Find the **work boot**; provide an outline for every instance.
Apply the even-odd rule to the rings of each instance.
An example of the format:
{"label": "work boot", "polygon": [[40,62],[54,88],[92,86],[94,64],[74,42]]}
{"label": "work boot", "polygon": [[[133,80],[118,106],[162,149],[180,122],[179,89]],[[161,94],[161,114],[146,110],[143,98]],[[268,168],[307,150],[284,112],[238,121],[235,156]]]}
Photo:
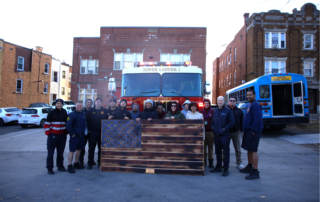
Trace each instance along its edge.
{"label": "work boot", "polygon": [[57,169],[58,170],[64,172],[66,172],[66,170],[64,166],[62,166]]}
{"label": "work boot", "polygon": [[257,169],[253,169],[251,173],[247,176],[245,177],[247,180],[260,179],[259,172]]}
{"label": "work boot", "polygon": [[48,169],[48,173],[50,174],[54,174],[54,173],[53,169]]}
{"label": "work boot", "polygon": [[90,164],[88,164],[87,167],[88,170],[91,170],[92,169],[92,165]]}
{"label": "work boot", "polygon": [[204,161],[205,166],[207,166],[207,160],[205,158]]}
{"label": "work boot", "polygon": [[244,173],[252,173],[250,172],[254,169],[253,168],[251,164],[249,164],[244,168],[239,170],[239,172]]}
{"label": "work boot", "polygon": [[209,168],[214,168],[213,164],[213,160],[209,160]]}
{"label": "work boot", "polygon": [[100,167],[100,162],[98,162],[98,167]]}
{"label": "work boot", "polygon": [[68,165],[68,172],[71,173],[75,173],[76,171],[74,169],[72,164]]}
{"label": "work boot", "polygon": [[79,160],[79,164],[82,165],[84,165],[84,162]]}
{"label": "work boot", "polygon": [[97,164],[93,161],[92,165],[96,166],[95,165]]}
{"label": "work boot", "polygon": [[223,169],[221,167],[217,167],[211,170],[209,171],[212,173],[223,172]]}
{"label": "work boot", "polygon": [[86,167],[84,166],[78,162],[76,163],[74,163],[74,169],[83,169]]}
{"label": "work boot", "polygon": [[224,169],[223,174],[222,172],[222,176],[228,176],[229,174],[229,173],[228,169]]}

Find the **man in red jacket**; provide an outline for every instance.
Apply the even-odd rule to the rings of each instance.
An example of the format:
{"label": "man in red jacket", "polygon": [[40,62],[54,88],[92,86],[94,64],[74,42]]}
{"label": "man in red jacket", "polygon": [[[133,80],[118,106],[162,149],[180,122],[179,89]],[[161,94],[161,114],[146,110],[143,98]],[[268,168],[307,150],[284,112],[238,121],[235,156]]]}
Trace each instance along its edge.
{"label": "man in red jacket", "polygon": [[68,133],[66,128],[67,114],[66,110],[62,108],[64,101],[61,99],[57,99],[56,102],[56,108],[50,112],[47,116],[47,118],[44,127],[46,136],[47,135],[48,136],[47,141],[47,149],[48,151],[46,167],[48,169],[48,173],[50,174],[54,174],[53,167],[54,167],[53,162],[53,157],[55,148],[57,148],[57,166],[59,171],[61,171],[65,172],[66,170],[64,166],[63,167],[63,162],[64,158],[63,155],[65,147],[67,135]]}
{"label": "man in red jacket", "polygon": [[206,99],[203,101],[204,105],[204,109],[200,111],[199,112],[203,114],[205,127],[205,131],[204,150],[204,157],[205,165],[207,165],[207,147],[208,149],[208,153],[209,167],[212,168],[213,168],[213,163],[214,159],[213,155],[213,151],[214,137],[213,132],[211,126],[212,119],[214,110],[212,109],[211,108],[211,103],[209,99]]}

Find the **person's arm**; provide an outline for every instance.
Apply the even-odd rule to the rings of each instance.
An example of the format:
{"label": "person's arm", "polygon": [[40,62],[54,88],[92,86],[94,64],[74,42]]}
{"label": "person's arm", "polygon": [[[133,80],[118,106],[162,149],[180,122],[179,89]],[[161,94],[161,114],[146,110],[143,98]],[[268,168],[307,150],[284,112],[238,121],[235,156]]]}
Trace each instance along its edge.
{"label": "person's arm", "polygon": [[68,116],[66,126],[68,133],[72,136],[76,135],[75,134],[75,132],[72,126],[74,121],[76,121],[72,113],[71,112]]}
{"label": "person's arm", "polygon": [[51,123],[52,117],[51,119],[52,115],[52,111],[50,111],[47,116],[44,126],[45,132],[45,133],[48,137],[50,135]]}
{"label": "person's arm", "polygon": [[88,129],[88,131],[89,133],[92,129],[91,118],[91,114],[90,109],[87,113],[86,117]]}
{"label": "person's arm", "polygon": [[186,118],[184,114],[183,113],[179,113],[181,114],[180,117],[181,120],[185,120]]}
{"label": "person's arm", "polygon": [[262,110],[260,105],[256,104],[250,107],[252,108],[250,109],[252,113],[254,118],[253,123],[252,130],[254,134],[257,130],[258,131],[262,121]]}
{"label": "person's arm", "polygon": [[228,122],[226,126],[224,128],[225,130],[229,130],[234,126],[235,122],[234,116],[232,111],[228,109],[227,112],[227,116]]}

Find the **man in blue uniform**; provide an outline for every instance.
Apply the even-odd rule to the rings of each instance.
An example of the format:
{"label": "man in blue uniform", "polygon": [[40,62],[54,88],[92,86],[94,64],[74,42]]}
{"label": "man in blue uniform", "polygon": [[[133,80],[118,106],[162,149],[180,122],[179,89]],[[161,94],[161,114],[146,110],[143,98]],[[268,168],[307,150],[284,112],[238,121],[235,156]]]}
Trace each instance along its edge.
{"label": "man in blue uniform", "polygon": [[[71,173],[75,173],[75,169],[81,169],[86,168],[81,164],[79,163],[79,159],[81,152],[84,148],[85,142],[85,135],[87,132],[85,116],[85,113],[82,111],[83,107],[82,101],[78,101],[76,105],[76,110],[72,112],[68,115],[67,122],[67,129],[70,135],[69,146],[70,151],[68,157],[68,172]],[[74,153],[74,152],[76,152],[75,157],[75,159],[74,168],[72,164]]]}
{"label": "man in blue uniform", "polygon": [[90,132],[89,143],[89,149],[88,164],[87,169],[90,170],[92,169],[93,161],[95,150],[96,145],[98,142],[98,166],[100,166],[100,162],[101,158],[100,159],[101,149],[101,121],[104,119],[108,119],[108,113],[107,109],[101,107],[102,105],[102,99],[98,97],[95,101],[95,108],[90,109],[86,117],[87,121],[88,129],[89,134]]}
{"label": "man in blue uniform", "polygon": [[[217,97],[218,109],[214,110],[213,114],[212,123],[212,128],[214,135],[215,152],[216,154],[217,164],[215,168],[209,171],[213,173],[219,172],[223,172],[221,176],[228,176],[229,174],[228,167],[229,169],[230,156],[230,152],[229,148],[230,142],[230,129],[234,126],[235,122],[233,114],[231,110],[224,106],[225,100],[226,99],[222,96]],[[222,170],[222,149],[224,152],[225,157],[224,160],[224,166]]]}
{"label": "man in blue uniform", "polygon": [[[88,133],[89,134],[85,135],[85,143],[84,148],[81,152],[79,161],[82,166],[84,163],[85,148],[89,138],[90,134]],[[88,112],[92,107],[93,103],[91,99],[87,99],[85,103],[86,107],[84,107],[82,111],[85,113],[85,117],[86,116]],[[96,165],[94,161],[93,160],[93,165]]]}
{"label": "man in blue uniform", "polygon": [[249,180],[255,179],[259,179],[260,177],[258,169],[258,154],[257,152],[260,138],[263,128],[262,112],[262,108],[260,104],[256,100],[255,90],[247,90],[247,98],[249,102],[246,108],[246,111],[244,115],[243,124],[242,128],[244,132],[242,143],[242,147],[247,151],[248,160],[248,164],[245,168],[240,170],[240,172],[245,173],[251,173],[245,178]]}

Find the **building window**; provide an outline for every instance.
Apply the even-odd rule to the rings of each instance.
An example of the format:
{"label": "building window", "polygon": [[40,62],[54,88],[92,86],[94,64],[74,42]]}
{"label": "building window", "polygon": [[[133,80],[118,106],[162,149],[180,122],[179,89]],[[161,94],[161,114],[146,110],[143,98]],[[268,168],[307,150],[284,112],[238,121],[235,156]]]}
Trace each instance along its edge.
{"label": "building window", "polygon": [[52,75],[52,81],[54,82],[58,82],[58,72],[54,71]]}
{"label": "building window", "polygon": [[163,53],[165,54],[160,54],[160,61],[163,62],[181,62],[190,61],[190,54],[173,54]]}
{"label": "building window", "polygon": [[213,69],[213,75],[215,75],[215,66]]}
{"label": "building window", "polygon": [[234,72],[234,84],[236,84],[236,69]]}
{"label": "building window", "polygon": [[62,71],[62,79],[66,79],[66,71]]}
{"label": "building window", "polygon": [[311,34],[305,34],[304,37],[304,49],[313,49],[313,35]]}
{"label": "building window", "polygon": [[18,93],[22,93],[23,91],[23,80],[21,79],[17,79],[16,84],[16,92]]}
{"label": "building window", "polygon": [[71,88],[68,88],[68,97],[72,96],[71,95]]}
{"label": "building window", "polygon": [[49,74],[49,64],[47,63],[45,63],[44,72],[45,74]]}
{"label": "building window", "polygon": [[266,32],[265,35],[265,48],[279,48],[284,49],[286,46],[286,33],[280,32]]}
{"label": "building window", "polygon": [[236,48],[234,48],[234,61],[236,61]]}
{"label": "building window", "polygon": [[81,74],[98,74],[99,62],[99,60],[85,59],[83,60],[81,60],[80,73]]}
{"label": "building window", "polygon": [[72,75],[73,74],[69,73],[69,81],[71,82]]}
{"label": "building window", "polygon": [[97,89],[79,89],[79,100],[82,100],[84,105],[85,105],[85,101],[88,99],[95,100],[97,97]]}
{"label": "building window", "polygon": [[61,95],[65,95],[65,87],[61,87]]}
{"label": "building window", "polygon": [[265,57],[265,74],[283,73],[286,73],[286,62],[287,58],[273,58]]}
{"label": "building window", "polygon": [[231,72],[229,78],[230,78],[229,82],[230,80],[229,84],[231,86],[232,81],[232,77]]}
{"label": "building window", "polygon": [[226,85],[228,88],[228,76],[227,74],[226,81]]}
{"label": "building window", "polygon": [[143,60],[143,54],[141,53],[115,53],[114,56],[114,70],[121,70],[125,68],[135,67],[134,66],[134,62],[144,61]]}
{"label": "building window", "polygon": [[44,83],[44,88],[43,93],[48,93],[48,83]]}
{"label": "building window", "polygon": [[219,81],[219,89],[220,87],[220,79]]}
{"label": "building window", "polygon": [[314,65],[316,58],[306,58],[308,59],[304,59],[303,62],[303,68],[304,76],[307,77],[313,77],[314,75],[314,69],[315,63]]}
{"label": "building window", "polygon": [[19,71],[24,71],[24,58],[20,56],[18,56],[18,60],[17,69]]}
{"label": "building window", "polygon": [[230,52],[230,57],[229,60],[230,58],[229,63],[230,65],[232,60],[231,54]]}

